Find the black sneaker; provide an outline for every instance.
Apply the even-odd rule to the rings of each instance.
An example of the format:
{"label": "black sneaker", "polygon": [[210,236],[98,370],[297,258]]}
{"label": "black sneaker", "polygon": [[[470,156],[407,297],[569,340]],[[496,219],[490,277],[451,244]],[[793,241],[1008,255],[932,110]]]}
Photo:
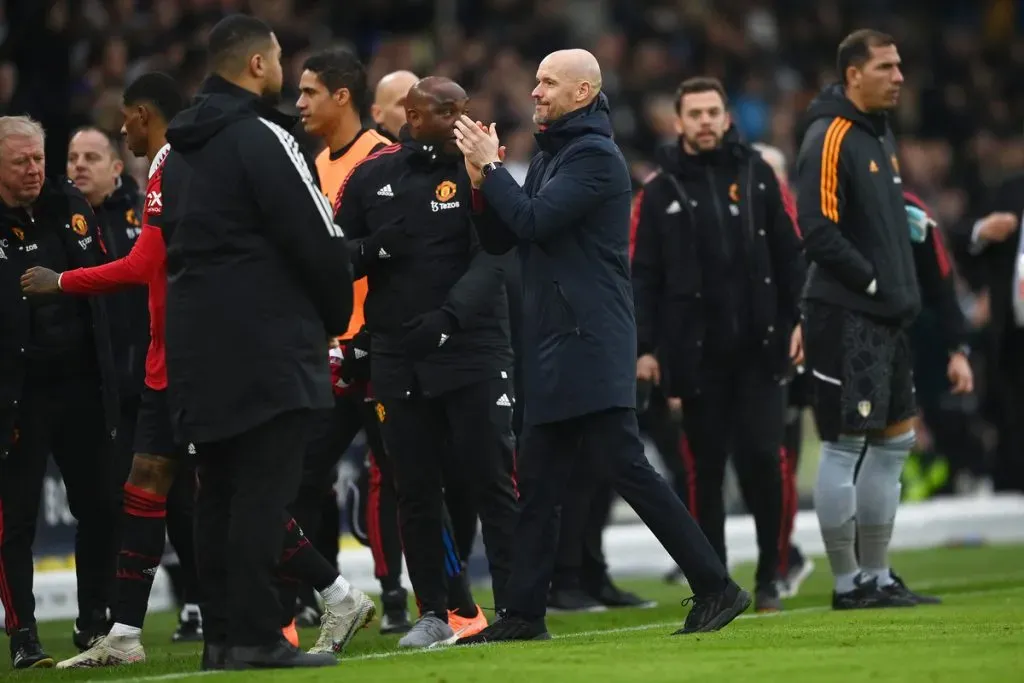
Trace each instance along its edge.
{"label": "black sneaker", "polygon": [[607,610],[607,606],[579,588],[568,588],[564,589],[552,589],[549,594],[547,602],[548,610],[552,612],[602,612]]}
{"label": "black sneaker", "polygon": [[193,642],[203,642],[203,630],[202,626],[201,613],[198,609],[192,608],[184,608],[179,615],[179,620],[178,627],[172,635],[172,642],[176,643]]}
{"label": "black sneaker", "polygon": [[890,574],[894,582],[888,586],[882,587],[882,591],[901,597],[902,599],[909,600],[918,605],[932,605],[941,604],[942,600],[936,596],[919,594],[909,589],[900,576],[890,570]]}
{"label": "black sneaker", "polygon": [[917,603],[902,595],[880,589],[875,578],[869,578],[863,575],[855,578],[855,590],[842,593],[833,591],[832,600],[832,609],[837,610],[868,609],[895,607],[912,607]]}
{"label": "black sneaker", "polygon": [[224,663],[224,670],[266,669],[327,667],[336,666],[339,662],[333,653],[307,653],[293,646],[283,638],[275,643],[259,646],[235,646],[228,648]]}
{"label": "black sneaker", "polygon": [[607,577],[598,590],[590,591],[590,596],[600,603],[609,608],[652,608],[657,606],[657,602],[645,599],[631,592],[622,590]]}
{"label": "black sneaker", "polygon": [[13,669],[46,668],[51,668],[55,666],[55,660],[48,654],[43,651],[35,629],[30,627],[19,629],[10,635],[10,654]]}
{"label": "black sneaker", "polygon": [[384,635],[407,633],[412,627],[408,611],[408,595],[404,587],[383,592],[381,598],[383,613],[381,619],[380,633]]}
{"label": "black sneaker", "polygon": [[534,620],[529,620],[513,615],[506,615],[476,634],[457,640],[455,645],[468,645],[498,642],[519,641],[530,641],[551,640],[551,634],[547,631],[544,619]]}
{"label": "black sneaker", "polygon": [[749,607],[752,601],[750,594],[742,589],[731,580],[729,584],[725,589],[715,593],[699,596],[693,596],[682,601],[682,605],[693,604],[686,618],[683,627],[675,631],[673,635],[687,634],[716,631],[726,626]]}
{"label": "black sneaker", "polygon": [[215,643],[205,642],[202,653],[201,664],[201,670],[205,671],[216,670],[224,670],[228,649],[226,643]]}
{"label": "black sneaker", "polygon": [[782,603],[777,585],[773,582],[758,585],[755,590],[754,601],[755,611],[758,613],[773,613],[782,611]]}
{"label": "black sneaker", "polygon": [[112,625],[105,612],[96,612],[86,618],[79,617],[75,621],[73,628],[72,640],[76,648],[81,652],[88,650],[108,634]]}

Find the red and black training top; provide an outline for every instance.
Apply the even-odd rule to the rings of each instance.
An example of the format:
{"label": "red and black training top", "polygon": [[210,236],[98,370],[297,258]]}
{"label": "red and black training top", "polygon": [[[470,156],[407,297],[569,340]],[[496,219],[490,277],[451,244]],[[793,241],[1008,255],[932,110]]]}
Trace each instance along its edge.
{"label": "red and black training top", "polygon": [[166,275],[166,248],[162,233],[162,175],[164,162],[170,149],[166,144],[158,153],[151,163],[146,193],[141,234],[130,252],[124,257],[97,267],[76,269],[64,272],[60,278],[61,290],[75,294],[103,294],[136,285],[149,285],[148,304],[150,319],[150,343],[146,360],[146,386],[154,390],[165,390],[167,385],[164,339],[167,282]]}

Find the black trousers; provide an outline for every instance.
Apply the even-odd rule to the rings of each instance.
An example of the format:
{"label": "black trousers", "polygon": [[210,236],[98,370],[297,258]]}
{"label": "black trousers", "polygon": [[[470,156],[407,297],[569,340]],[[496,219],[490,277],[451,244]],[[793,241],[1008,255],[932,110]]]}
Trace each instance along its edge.
{"label": "black trousers", "polygon": [[687,501],[695,481],[692,468],[688,468],[683,449],[684,433],[678,417],[672,414],[665,396],[660,387],[654,387],[651,392],[647,410],[638,415],[639,430],[648,436],[660,456],[669,476],[669,482],[682,501]]}
{"label": "black trousers", "polygon": [[999,435],[992,475],[995,490],[1002,492],[1024,492],[1024,355],[1020,346],[1024,341],[1024,331],[1013,330],[1006,334],[1006,341],[1001,357],[1001,367],[997,378],[990,390],[994,393],[995,421]]}
{"label": "black trousers", "polygon": [[724,488],[726,465],[731,453],[743,497],[756,523],[759,557],[756,578],[759,585],[773,582],[779,565],[780,549],[789,542],[783,535],[784,460],[781,451],[785,414],[785,389],[768,372],[744,359],[732,363],[707,364],[700,397],[686,400],[683,407],[685,429],[696,473],[695,497],[689,501],[690,509],[722,561],[726,563]]}
{"label": "black trousers", "polygon": [[[130,473],[135,451],[134,445],[136,426],[140,404],[140,395],[120,395],[120,413],[115,435],[108,449],[112,484],[117,509],[123,509],[123,487]],[[111,533],[119,542],[123,535],[123,514],[116,516]],[[112,575],[109,582],[108,595],[113,596],[116,591],[116,576]]]}
{"label": "black trousers", "polygon": [[[400,587],[402,560],[402,547],[397,518],[397,503],[392,474],[376,417],[376,401],[366,399],[364,392],[355,391],[336,398],[334,408],[315,413],[311,419],[310,438],[305,454],[299,491],[289,510],[309,539],[321,539],[326,510],[337,511],[332,487],[336,479],[337,464],[358,433],[363,429],[371,453],[372,467],[366,514],[366,527],[375,564],[375,573],[384,591]],[[285,611],[285,619],[290,621],[294,599],[300,587],[292,583],[280,585]],[[336,562],[337,551],[325,555],[332,564]]]}
{"label": "black trousers", "polygon": [[111,457],[111,438],[106,430],[98,377],[87,376],[70,379],[27,379],[14,420],[18,438],[7,458],[0,460],[0,593],[5,613],[6,633],[35,625],[33,586],[33,546],[48,455],[52,454],[63,476],[70,511],[77,521],[75,548],[79,616],[89,620],[108,607],[119,539],[115,533],[119,510],[115,484],[117,475]]}
{"label": "black trousers", "polygon": [[514,462],[510,379],[496,378],[464,387],[436,398],[381,399],[382,434],[394,467],[400,524],[409,575],[424,614],[446,615],[448,578],[454,568],[446,567],[446,548],[437,542],[443,531],[444,488],[451,487],[472,493],[472,506],[479,514],[486,553],[490,568],[496,608],[501,609],[505,604],[504,591],[511,561],[511,535],[516,523],[517,503],[513,477]]}
{"label": "black trousers", "polygon": [[220,442],[196,444],[198,484],[195,515],[195,532],[199,577],[204,589],[203,615],[205,640],[210,643],[244,646],[267,645],[281,639],[280,622],[282,607],[272,581],[281,554],[285,530],[282,521],[298,490],[310,416],[309,411],[298,410],[281,414],[251,430]]}
{"label": "black trousers", "polygon": [[599,591],[607,577],[607,565],[603,550],[603,531],[609,520],[614,493],[610,482],[599,480],[586,470],[580,470],[572,476],[566,498],[561,510],[558,549],[551,586],[552,590],[581,589],[591,593]]}
{"label": "black trousers", "polygon": [[706,594],[725,589],[729,580],[728,572],[679,498],[646,459],[634,409],[614,409],[559,422],[525,427],[517,464],[520,496],[520,515],[513,542],[516,554],[506,590],[509,613],[529,618],[541,618],[545,614],[547,594],[557,553],[559,515],[556,510],[563,504],[570,479],[578,467],[590,468],[598,477],[611,481],[614,488],[638,514],[685,573],[696,595]]}
{"label": "black trousers", "polygon": [[196,467],[195,458],[185,457],[178,462],[175,479],[168,493],[166,522],[167,536],[177,556],[180,569],[177,598],[184,604],[199,604],[202,600],[202,589],[199,580],[196,563],[196,546],[194,534],[194,526],[196,490]]}

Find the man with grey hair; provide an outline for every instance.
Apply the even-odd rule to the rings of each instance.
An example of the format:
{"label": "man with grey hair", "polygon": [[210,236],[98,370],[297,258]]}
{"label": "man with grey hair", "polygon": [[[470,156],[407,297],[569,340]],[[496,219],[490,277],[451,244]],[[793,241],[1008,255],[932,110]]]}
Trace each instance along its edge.
{"label": "man with grey hair", "polygon": [[520,516],[512,546],[516,551],[506,589],[507,614],[480,633],[458,643],[549,639],[544,619],[547,594],[556,553],[558,513],[569,479],[580,466],[606,476],[683,569],[694,591],[693,607],[678,634],[722,629],[751,604],[750,595],[735,584],[681,501],[647,461],[638,430],[635,408],[637,331],[630,282],[629,247],[631,184],[628,166],[613,140],[608,99],[600,92],[601,72],[595,56],[583,50],[563,50],[548,55],[540,64],[533,95],[540,153],[533,158],[522,189],[502,166],[503,153],[494,124],[487,127],[464,116],[456,122],[455,135],[474,189],[475,222],[483,249],[500,254],[517,247],[522,270],[523,301],[522,352],[524,423],[518,461]]}
{"label": "man with grey hair", "polygon": [[41,649],[34,614],[32,546],[48,456],[51,452],[64,478],[70,510],[78,522],[75,544],[79,613],[74,630],[74,643],[82,650],[106,632],[107,588],[113,575],[116,551],[114,529],[117,503],[105,451],[117,424],[118,396],[106,310],[102,299],[28,298],[20,291],[19,278],[29,267],[42,266],[57,270],[95,265],[101,261],[94,215],[86,200],[70,181],[52,182],[45,179],[44,129],[34,120],[20,116],[0,118],[0,341],[0,529],[0,591],[13,668],[51,667],[55,661]]}

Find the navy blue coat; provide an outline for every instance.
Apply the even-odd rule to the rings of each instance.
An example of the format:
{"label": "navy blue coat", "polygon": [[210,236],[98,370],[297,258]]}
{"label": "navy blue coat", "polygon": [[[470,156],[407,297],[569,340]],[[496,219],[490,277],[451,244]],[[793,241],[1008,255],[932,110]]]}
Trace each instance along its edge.
{"label": "navy blue coat", "polygon": [[612,138],[608,101],[602,94],[593,104],[559,119],[536,136],[541,151],[532,160],[522,189],[504,168],[490,173],[480,188],[485,201],[475,220],[482,247],[492,253],[504,253],[518,246],[523,285],[520,353],[525,426],[556,422],[609,409],[635,407],[637,334],[628,258],[631,184],[627,163]]}

